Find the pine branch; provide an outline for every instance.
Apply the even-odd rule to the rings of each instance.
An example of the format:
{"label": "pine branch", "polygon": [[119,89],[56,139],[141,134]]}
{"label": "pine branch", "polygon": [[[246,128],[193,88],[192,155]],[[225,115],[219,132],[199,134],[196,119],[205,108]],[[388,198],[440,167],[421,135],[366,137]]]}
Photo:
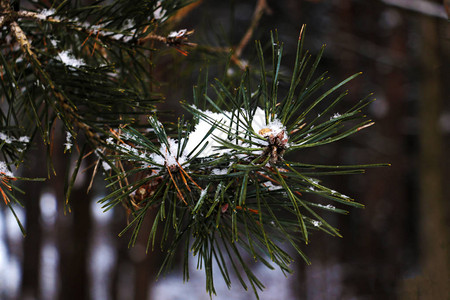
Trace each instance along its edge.
{"label": "pine branch", "polygon": [[[54,124],[60,119],[67,133],[65,152],[71,152],[72,144],[79,142],[81,146],[76,149],[84,149],[86,141],[94,149],[104,144],[110,127],[116,128],[126,123],[138,126],[140,116],[154,111],[154,105],[161,97],[147,88],[151,80],[145,67],[151,63],[147,57],[147,52],[153,50],[139,43],[139,39],[155,29],[157,25],[184,5],[181,1],[166,1],[162,4],[144,1],[138,5],[132,1],[117,0],[109,4],[99,1],[96,6],[72,6],[67,2],[62,2],[58,6],[33,10],[13,10],[9,1],[0,0],[1,41],[0,52],[1,97],[7,101],[7,110],[2,109],[0,115],[0,148],[7,164],[19,165],[25,160],[27,147],[32,144],[35,133],[41,133],[43,143],[52,148]],[[167,39],[167,43],[175,47],[193,46],[186,38],[193,32],[187,32]],[[81,152],[77,160],[77,166],[66,186],[66,200],[68,198],[82,161],[85,157]],[[131,20],[126,13],[134,10],[144,14],[135,14]],[[4,200],[12,197],[2,193]],[[78,138],[79,132],[86,138]]]}
{"label": "pine branch", "polygon": [[[238,88],[229,88],[217,80],[213,86],[214,97],[204,91],[194,89],[194,105],[184,103],[184,108],[194,116],[194,126],[179,120],[177,132],[169,134],[155,116],[149,119],[151,133],[144,134],[132,128],[124,128],[121,134],[114,135],[108,146],[109,159],[119,161],[127,168],[114,174],[110,178],[113,185],[127,179],[131,184],[123,185],[101,201],[106,210],[120,203],[126,205],[132,220],[125,230],[133,230],[130,246],[134,244],[144,217],[150,208],[157,212],[149,238],[148,247],[154,248],[157,227],[163,227],[163,237],[160,245],[168,254],[162,268],[169,268],[178,247],[184,247],[186,254],[190,248],[199,261],[199,267],[205,268],[207,292],[215,294],[212,272],[213,261],[217,262],[225,283],[229,285],[229,261],[245,289],[248,281],[255,293],[263,287],[242,257],[244,252],[271,267],[265,256],[283,270],[289,271],[289,264],[293,259],[283,248],[287,242],[308,264],[309,262],[298,243],[308,243],[312,231],[319,230],[331,235],[340,236],[339,231],[327,222],[319,212],[324,210],[339,213],[347,213],[344,209],[315,202],[308,195],[316,195],[342,205],[364,207],[348,196],[323,186],[317,176],[361,173],[364,168],[382,165],[325,166],[286,161],[284,157],[288,153],[308,147],[315,147],[340,140],[373,124],[360,111],[371,100],[364,100],[341,114],[333,113],[333,109],[347,93],[334,96],[335,92],[360,74],[356,74],[316,96],[326,80],[323,75],[313,78],[323,50],[309,67],[309,54],[302,53],[304,30],[298,40],[297,56],[288,93],[283,99],[278,96],[278,81],[282,79],[280,72],[282,45],[272,34],[272,72],[267,71],[261,45],[257,43],[257,52],[261,63],[258,89],[252,92],[249,71],[244,73]],[[326,101],[330,103],[317,115],[318,104]],[[215,112],[199,106],[200,102],[212,108]],[[188,278],[187,262],[183,273]],[[240,275],[242,267],[246,280]]]}
{"label": "pine branch", "polygon": [[[343,166],[319,165],[287,160],[287,154],[336,142],[374,124],[361,112],[372,100],[364,99],[339,113],[335,111],[348,92],[338,92],[361,73],[355,74],[332,87],[325,88],[328,80],[325,74],[316,74],[325,47],[314,58],[304,49],[304,26],[299,36],[295,61],[291,76],[284,75],[281,67],[283,47],[275,32],[270,35],[270,58],[259,41],[255,45],[259,66],[255,68],[240,65],[243,72],[239,83],[217,80],[209,86],[207,74],[194,89],[194,102],[181,104],[194,119],[190,122],[180,118],[176,124],[159,122],[153,103],[163,97],[153,92],[154,80],[149,71],[160,42],[187,56],[186,48],[198,46],[189,40],[193,32],[185,29],[164,33],[163,24],[188,2],[175,0],[134,2],[130,0],[100,1],[92,6],[72,6],[64,1],[53,8],[13,11],[8,1],[0,0],[0,27],[2,34],[0,61],[2,99],[6,100],[8,110],[0,110],[0,148],[6,161],[0,163],[0,193],[6,205],[12,210],[12,203],[20,204],[12,192],[18,189],[11,183],[17,179],[10,170],[10,164],[18,165],[24,160],[26,148],[31,144],[30,137],[40,133],[45,143],[50,144],[55,121],[60,120],[66,131],[65,152],[77,156],[75,167],[66,184],[65,203],[69,209],[69,197],[83,160],[90,155],[97,155],[93,175],[103,172],[109,182],[110,194],[99,201],[105,211],[121,205],[128,214],[129,223],[119,235],[131,230],[130,246],[134,245],[148,213],[154,211],[155,215],[148,238],[147,251],[159,245],[167,254],[161,272],[170,267],[178,250],[184,250],[184,277],[189,279],[188,260],[191,251],[198,260],[198,267],[205,269],[207,293],[215,294],[213,264],[217,265],[226,284],[231,287],[230,275],[233,271],[245,289],[251,287],[257,297],[264,285],[255,275],[244,256],[249,256],[270,268],[278,267],[284,272],[290,272],[290,264],[294,258],[289,249],[293,249],[306,263],[310,263],[303,250],[314,232],[319,230],[333,236],[342,236],[322,215],[324,211],[346,214],[345,206],[364,207],[351,197],[329,188],[321,181],[324,176],[363,173],[366,168],[384,164]],[[252,23],[230,59],[239,65],[239,59],[264,11],[268,9],[266,1],[262,0],[257,3]],[[76,137],[79,132],[84,132],[85,140]],[[74,141],[78,152],[71,153]],[[163,237],[157,241],[159,231]]]}

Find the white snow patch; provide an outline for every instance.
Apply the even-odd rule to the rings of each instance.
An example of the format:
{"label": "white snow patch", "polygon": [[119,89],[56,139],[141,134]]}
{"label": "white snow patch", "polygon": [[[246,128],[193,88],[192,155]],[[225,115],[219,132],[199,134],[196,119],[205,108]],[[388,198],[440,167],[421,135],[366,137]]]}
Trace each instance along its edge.
{"label": "white snow patch", "polygon": [[[10,136],[4,133],[0,132],[0,140],[4,141],[4,143],[9,144],[10,144],[14,142],[18,142],[24,144],[28,143],[30,142],[30,138],[27,136],[22,136],[18,139],[17,140],[14,136]],[[23,149],[19,149],[20,152],[24,150]]]}
{"label": "white snow patch", "polygon": [[330,204],[327,205],[317,204],[318,207],[326,208],[327,209],[335,209],[335,206],[334,206]]}
{"label": "white snow patch", "polygon": [[275,114],[273,120],[268,123],[266,122],[265,111],[261,108],[258,107],[255,112],[252,122],[252,127],[254,131],[264,137],[275,136],[283,132],[283,139],[288,139],[286,132],[286,128],[277,117]]}
{"label": "white snow patch", "polygon": [[312,178],[310,178],[310,181],[311,183],[316,185],[319,184],[319,180]]}
{"label": "white snow patch", "polygon": [[[202,158],[214,155],[215,154],[221,155],[226,153],[228,151],[225,149],[220,149],[221,145],[220,140],[227,140],[227,133],[219,128],[225,126],[228,119],[226,115],[221,114],[212,112],[207,110],[208,111],[201,111],[210,119],[210,123],[203,119],[200,119],[194,130],[189,134],[188,141],[185,148],[185,153],[192,156],[196,154],[206,145],[206,147],[199,153],[197,157]],[[215,126],[217,126],[206,139],[204,139],[209,130],[214,126],[211,123],[215,123]],[[196,152],[192,153],[192,152],[197,146]]]}
{"label": "white snow patch", "polygon": [[133,21],[135,20],[130,19],[126,19],[126,20],[123,25],[122,28],[124,30],[129,30],[136,26],[135,22]]}
{"label": "white snow patch", "polygon": [[49,39],[49,40],[52,45],[52,46],[56,48],[58,45],[59,41],[55,39]]}
{"label": "white snow patch", "polygon": [[183,30],[175,31],[170,32],[168,36],[166,37],[170,38],[181,37],[185,35],[187,31],[187,29],[181,29]]}
{"label": "white snow patch", "polygon": [[67,152],[65,151],[70,151],[70,150],[72,147],[73,146],[72,141],[72,135],[68,130],[66,133],[66,142],[64,143],[65,149],[64,151]]}
{"label": "white snow patch", "polygon": [[29,143],[30,139],[28,136],[21,136],[18,141],[22,143]]}
{"label": "white snow patch", "polygon": [[111,167],[107,162],[103,161],[102,162],[102,166],[104,170],[104,171],[108,171],[112,168]]}
{"label": "white snow patch", "polygon": [[106,139],[106,143],[109,145],[111,145],[116,144],[114,142],[114,138],[112,137],[110,137]]}
{"label": "white snow patch", "polygon": [[166,19],[166,10],[162,8],[162,1],[157,1],[156,9],[153,11],[153,15],[154,19],[159,20],[162,22],[163,21]]}
{"label": "white snow patch", "polygon": [[13,173],[8,169],[6,163],[4,161],[0,161],[0,176],[13,177],[14,177]]}
{"label": "white snow patch", "polygon": [[132,36],[130,35],[119,34],[115,34],[111,36],[109,36],[109,37],[116,40],[121,40],[125,42],[129,42],[132,38]]}
{"label": "white snow patch", "polygon": [[203,189],[200,194],[200,198],[202,198],[206,195],[207,191],[207,189]]}
{"label": "white snow patch", "polygon": [[44,9],[40,11],[36,16],[38,18],[42,20],[44,20],[48,18],[50,16],[55,14],[57,12],[53,9]]}
{"label": "white snow patch", "polygon": [[85,65],[85,62],[81,59],[79,59],[75,58],[71,52],[67,50],[66,50],[59,53],[58,56],[61,62],[67,66],[77,68],[83,65]]}
{"label": "white snow patch", "polygon": [[341,114],[337,113],[336,113],[329,119],[331,120],[335,119],[341,116]]}
{"label": "white snow patch", "polygon": [[226,175],[228,171],[227,169],[223,169],[215,168],[211,170],[211,175]]}
{"label": "white snow patch", "polygon": [[4,133],[0,132],[0,140],[2,140],[7,144],[11,144],[15,139],[9,136]]}
{"label": "white snow patch", "polygon": [[[236,110],[232,112],[215,113],[208,110],[204,111],[200,110],[192,106],[205,116],[198,121],[198,123],[193,131],[189,134],[188,141],[186,146],[185,153],[195,155],[192,151],[197,147],[197,152],[204,146],[206,147],[196,156],[200,158],[216,155],[230,154],[230,150],[222,148],[221,140],[228,140],[228,134],[229,128],[232,134],[244,134],[247,130],[245,120],[249,118],[244,110]],[[288,140],[285,128],[279,119],[275,117],[271,122],[267,123],[265,119],[265,114],[264,110],[258,107],[255,112],[251,125],[253,130],[265,138],[271,135],[277,135],[283,131],[283,139]],[[258,139],[258,148],[267,146],[267,140]],[[245,142],[238,142],[238,145],[248,148],[251,148],[255,146]],[[205,140],[205,136],[214,125],[215,127]]]}
{"label": "white snow patch", "polygon": [[275,185],[270,181],[268,181],[263,183],[264,187],[266,187],[269,191],[273,191],[282,189],[282,186],[276,185]]}
{"label": "white snow patch", "polygon": [[311,220],[311,223],[314,225],[312,226],[319,227],[322,225],[322,222],[315,220]]}
{"label": "white snow patch", "polygon": [[167,166],[177,166],[178,164],[182,165],[186,163],[187,159],[187,158],[184,154],[180,154],[179,158],[177,155],[178,153],[178,143],[175,139],[168,138],[168,142],[169,146],[168,149],[165,143],[162,144],[160,150],[161,155],[154,153],[150,155],[151,159],[157,164],[162,166],[166,165]]}

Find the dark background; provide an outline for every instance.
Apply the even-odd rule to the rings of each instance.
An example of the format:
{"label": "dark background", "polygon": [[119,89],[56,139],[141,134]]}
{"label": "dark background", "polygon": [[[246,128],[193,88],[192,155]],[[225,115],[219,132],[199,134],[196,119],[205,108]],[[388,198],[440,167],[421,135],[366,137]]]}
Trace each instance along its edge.
{"label": "dark background", "polygon": [[[251,38],[267,41],[271,30],[276,30],[284,46],[283,71],[290,72],[301,25],[307,24],[305,47],[315,54],[324,43],[327,47],[319,71],[328,71],[331,77],[329,86],[359,71],[364,73],[348,85],[349,94],[343,104],[348,106],[370,93],[377,99],[365,111],[377,124],[340,143],[311,151],[298,153],[298,160],[326,164],[391,163],[389,167],[368,170],[366,174],[327,178],[325,182],[333,188],[353,197],[365,205],[366,209],[352,209],[347,216],[324,216],[341,229],[344,239],[334,238],[321,233],[314,234],[311,243],[303,248],[312,261],[312,266],[306,266],[300,258],[295,262],[293,275],[267,282],[268,293],[260,293],[261,299],[281,299],[282,292],[268,292],[282,281],[292,299],[450,299],[449,288],[450,257],[449,246],[450,126],[449,25],[441,2],[425,1],[326,0],[320,1],[281,0],[268,2],[271,12],[262,16]],[[208,299],[205,294],[202,281],[195,281],[178,288],[182,280],[178,273],[157,282],[158,289],[152,290],[161,257],[160,253],[145,254],[145,233],[135,248],[127,249],[128,239],[116,237],[126,223],[124,213],[119,209],[104,216],[94,201],[103,195],[101,179],[97,182],[98,188],[88,195],[84,192],[91,176],[87,175],[80,178],[73,196],[73,213],[64,215],[60,201],[64,184],[63,176],[53,178],[46,183],[28,183],[24,210],[19,213],[26,222],[28,237],[22,238],[12,224],[10,213],[3,208],[0,212],[0,299]],[[250,23],[257,1],[204,1],[174,27],[196,29],[193,40],[201,46],[218,47],[238,45]],[[191,68],[196,62],[209,60],[212,77],[221,73],[214,56],[192,53],[187,59],[175,52],[163,57],[155,68],[155,77],[164,82],[159,89],[168,97],[163,109],[170,109],[181,115],[179,100],[190,99],[199,71]],[[57,174],[65,174],[66,164],[62,146],[56,150],[54,160]],[[46,176],[44,160],[37,159],[24,176]],[[251,41],[240,56],[251,65],[256,62],[254,48]],[[235,280],[232,289],[244,299],[253,299],[252,291],[246,293]],[[170,297],[163,293],[163,289],[181,292]],[[235,298],[219,293],[217,299]],[[36,150],[36,158],[44,156],[42,150]]]}

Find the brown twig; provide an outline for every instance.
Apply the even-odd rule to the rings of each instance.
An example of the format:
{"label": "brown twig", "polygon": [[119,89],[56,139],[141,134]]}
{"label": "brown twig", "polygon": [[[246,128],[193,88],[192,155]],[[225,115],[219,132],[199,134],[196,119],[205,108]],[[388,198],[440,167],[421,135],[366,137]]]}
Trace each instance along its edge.
{"label": "brown twig", "polygon": [[182,48],[186,46],[191,47],[195,47],[198,45],[195,43],[189,42],[189,38],[194,32],[194,30],[188,31],[185,29],[181,29],[183,30],[175,31],[171,32],[167,37],[156,35],[152,33],[148,34],[146,37],[139,39],[139,43],[143,43],[147,41],[156,41],[164,43],[168,46],[174,48],[182,54],[186,56],[188,52]]}
{"label": "brown twig", "polygon": [[257,0],[257,1],[250,25],[242,38],[239,43],[234,50],[230,48],[212,47],[208,48],[209,51],[214,52],[232,52],[230,59],[236,65],[242,70],[246,70],[247,64],[243,62],[240,58],[245,47],[246,47],[259,23],[260,20],[264,13],[271,15],[273,13],[267,3],[267,0]]}
{"label": "brown twig", "polygon": [[173,176],[170,170],[170,166],[166,166],[166,168],[168,171],[170,177],[172,181],[173,182],[178,194],[180,198],[185,204],[187,207],[188,205],[188,204],[185,200],[180,190],[177,185]]}
{"label": "brown twig", "polygon": [[253,15],[251,23],[245,34],[242,38],[239,44],[236,48],[234,54],[235,57],[239,59],[244,49],[250,40],[254,32],[258,25],[260,20],[264,13],[271,14],[272,12],[267,3],[266,0],[257,0],[257,2]]}
{"label": "brown twig", "polygon": [[184,173],[191,181],[195,186],[201,190],[203,190],[192,178],[182,167],[180,163],[179,163],[177,159],[177,163],[181,171],[181,173]]}
{"label": "brown twig", "polygon": [[196,8],[202,4],[203,0],[198,0],[178,10],[169,20],[170,24],[178,23],[181,21],[188,15]]}
{"label": "brown twig", "polygon": [[163,36],[156,35],[156,34],[151,33],[145,36],[145,37],[140,39],[139,42],[142,43],[149,41],[157,41],[163,43],[167,43],[167,38]]}

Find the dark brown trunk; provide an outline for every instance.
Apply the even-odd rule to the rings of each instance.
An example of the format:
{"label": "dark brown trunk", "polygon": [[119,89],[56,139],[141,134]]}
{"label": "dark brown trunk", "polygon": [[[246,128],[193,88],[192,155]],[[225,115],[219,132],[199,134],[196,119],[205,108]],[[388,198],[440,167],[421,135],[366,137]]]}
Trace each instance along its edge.
{"label": "dark brown trunk", "polygon": [[444,194],[444,163],[445,157],[443,149],[443,136],[439,124],[439,118],[443,109],[443,91],[441,70],[443,63],[440,53],[439,20],[428,17],[422,17],[421,24],[422,38],[421,71],[422,78],[419,116],[420,122],[420,250],[421,276],[406,280],[404,286],[404,299],[450,299],[450,263],[449,231],[446,222],[448,210],[447,198]]}
{"label": "dark brown trunk", "polygon": [[[59,208],[60,214],[58,222],[58,242],[60,259],[59,262],[59,272],[60,282],[59,299],[64,300],[72,300],[90,299],[89,255],[90,251],[90,237],[92,229],[92,218],[90,208],[91,196],[86,193],[89,182],[89,175],[83,178],[83,174],[80,175],[83,181],[75,185],[70,198],[71,213],[64,215],[62,214],[63,208]],[[67,156],[62,156],[62,153],[55,153],[53,157],[58,160],[57,167],[58,176],[55,179],[54,185],[57,190],[58,201],[59,205],[63,205],[64,201],[63,192],[65,168],[68,167]],[[77,155],[76,152],[72,155]]]}
{"label": "dark brown trunk", "polygon": [[[42,240],[43,235],[42,232],[40,206],[40,198],[43,186],[43,182],[26,182],[24,186],[25,195],[21,196],[25,206],[26,222],[25,228],[27,235],[23,242],[22,280],[21,285],[21,298],[26,299],[31,298],[36,299],[40,299],[40,292],[41,276],[40,276]],[[36,159],[32,162],[32,165],[25,169],[24,177],[46,176],[40,171],[46,168],[42,160]],[[39,149],[32,155],[37,158],[42,156],[44,149]]]}
{"label": "dark brown trunk", "polygon": [[155,217],[153,213],[150,211],[143,223],[136,245],[131,254],[133,255],[135,275],[134,282],[134,300],[143,300],[148,299],[148,296],[151,292],[153,282],[158,271],[158,261],[161,256],[159,251],[159,241],[156,240],[155,250],[153,253],[150,248],[148,255],[145,253],[148,237]]}

